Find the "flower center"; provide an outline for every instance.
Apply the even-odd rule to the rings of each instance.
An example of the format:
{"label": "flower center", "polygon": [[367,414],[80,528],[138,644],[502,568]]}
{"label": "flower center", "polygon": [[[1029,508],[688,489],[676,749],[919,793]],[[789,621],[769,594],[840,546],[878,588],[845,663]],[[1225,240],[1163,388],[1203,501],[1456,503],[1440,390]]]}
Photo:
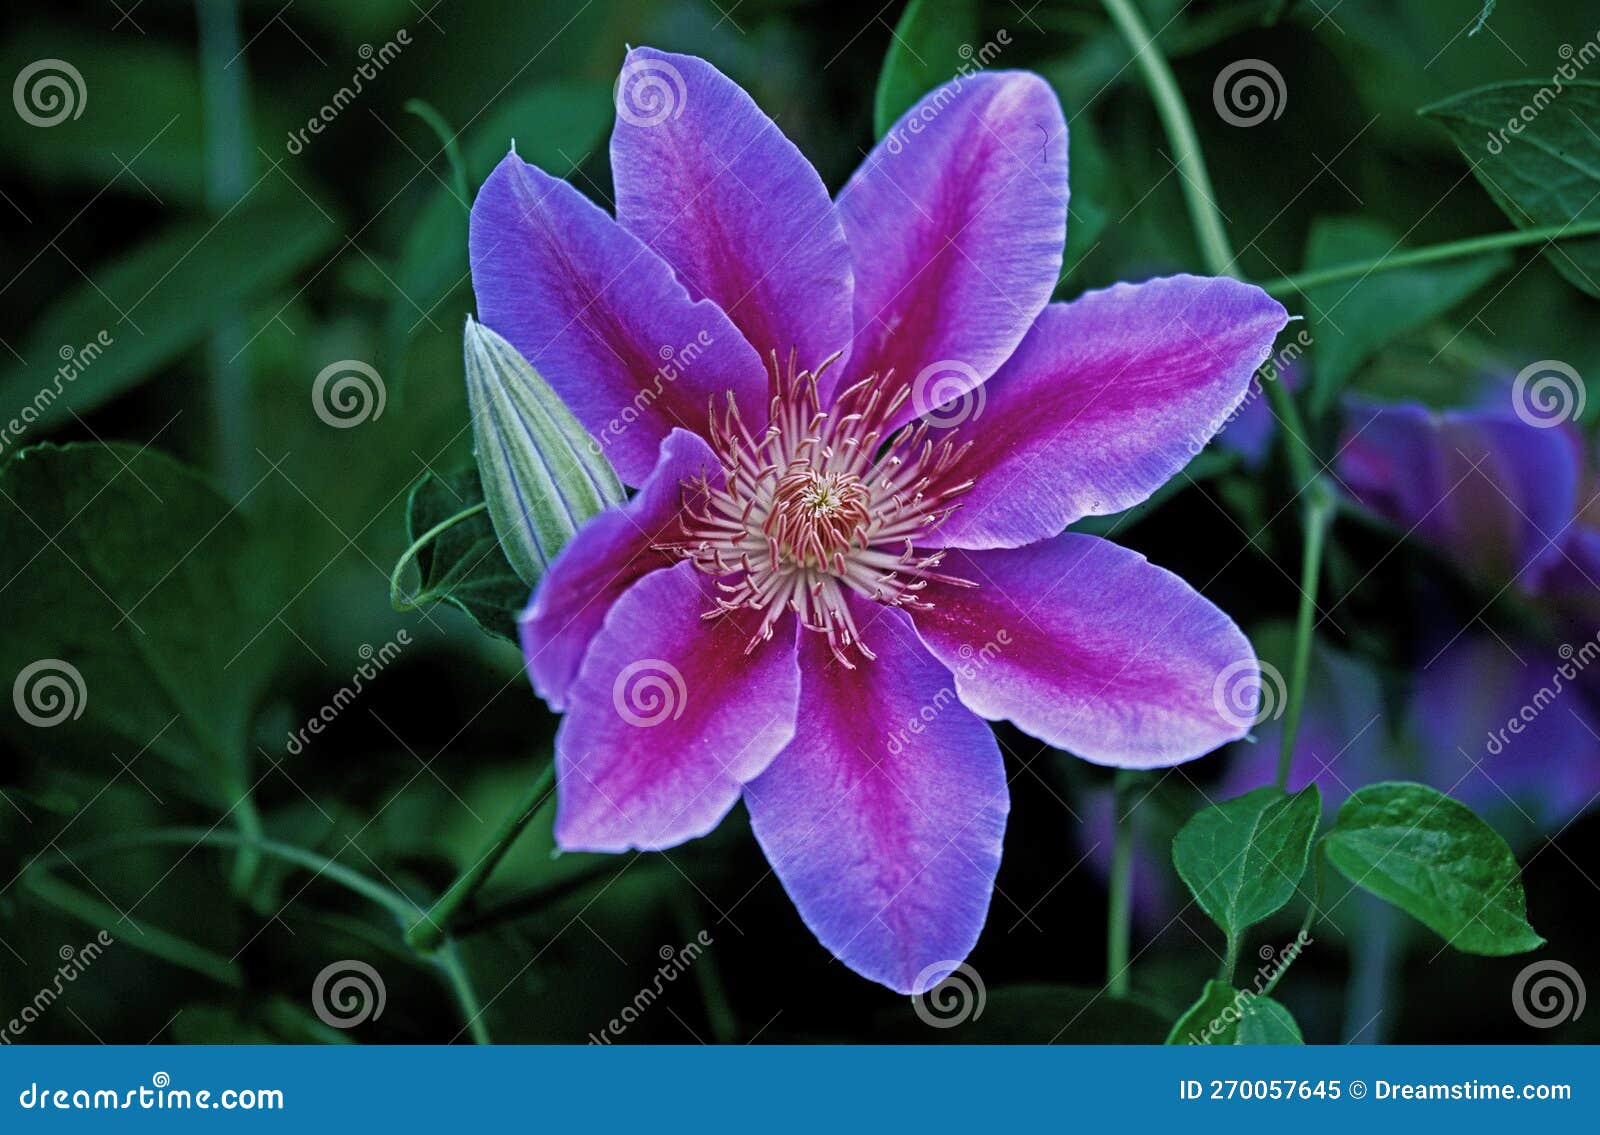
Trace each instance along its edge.
{"label": "flower center", "polygon": [[972,485],[951,475],[968,446],[930,439],[927,422],[912,422],[885,439],[886,428],[911,394],[908,387],[887,398],[876,374],[839,393],[826,411],[819,406],[818,381],[837,354],[813,372],[796,370],[792,352],[787,371],[781,370],[775,352],[771,361],[769,424],[757,437],[750,432],[731,396],[724,416],[712,415],[710,441],[724,472],[725,487],[713,489],[704,478],[685,485],[693,504],[685,510],[682,541],[662,547],[691,560],[702,572],[717,577],[721,595],[707,619],[740,609],[762,610],[764,618],[746,650],[771,637],[783,612],[792,610],[806,629],[824,634],[840,663],[853,668],[847,646],[872,659],[844,597],[846,590],[884,605],[928,609],[920,594],[931,580],[970,587],[969,582],[935,572],[945,552],[923,552],[915,546],[958,506],[949,503]]}

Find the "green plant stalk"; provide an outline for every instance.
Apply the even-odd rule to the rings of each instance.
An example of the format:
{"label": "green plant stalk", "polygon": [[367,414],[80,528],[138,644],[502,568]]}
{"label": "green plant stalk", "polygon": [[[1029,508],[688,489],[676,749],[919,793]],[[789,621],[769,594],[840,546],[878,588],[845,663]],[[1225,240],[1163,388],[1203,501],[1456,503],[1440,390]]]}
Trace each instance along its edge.
{"label": "green plant stalk", "polygon": [[1155,101],[1156,108],[1175,153],[1174,160],[1179,171],[1188,208],[1203,258],[1208,270],[1218,275],[1232,274],[1233,256],[1194,129],[1172,70],[1131,0],[1102,0],[1105,8],[1129,45]]}
{"label": "green plant stalk", "polygon": [[[1130,0],[1103,0],[1105,7],[1129,43],[1143,73],[1173,147],[1197,239],[1208,270],[1218,275],[1233,274],[1233,257],[1189,115],[1171,69]],[[1295,481],[1296,497],[1306,493],[1304,512],[1306,556],[1302,571],[1302,595],[1297,621],[1293,675],[1289,687],[1278,778],[1280,787],[1284,786],[1304,698],[1316,594],[1331,504],[1316,476],[1318,464],[1293,398],[1280,381],[1267,384],[1268,395],[1279,418],[1281,433]],[[1230,954],[1236,954],[1237,943],[1230,942]]]}
{"label": "green plant stalk", "polygon": [[1302,569],[1293,656],[1277,765],[1276,785],[1281,790],[1287,790],[1308,679],[1317,594],[1328,529],[1336,510],[1335,498],[1324,482],[1318,481],[1309,486],[1306,499]]}
{"label": "green plant stalk", "polygon": [[1110,875],[1107,926],[1107,990],[1113,997],[1127,996],[1131,984],[1129,955],[1131,934],[1133,825],[1128,803],[1135,774],[1127,770],[1117,770],[1113,789],[1114,837]]}
{"label": "green plant stalk", "polygon": [[[220,216],[233,207],[245,189],[252,151],[246,62],[240,52],[240,24],[237,0],[196,0],[203,101],[205,150],[205,198],[210,213]],[[218,322],[207,345],[218,469],[228,493],[237,496],[247,488],[248,458],[252,451],[249,378],[242,352],[248,338],[239,312],[229,311]]]}
{"label": "green plant stalk", "polygon": [[460,1005],[469,1031],[475,1044],[488,1045],[493,1043],[483,1017],[483,1011],[470,980],[469,974],[459,958],[456,945],[452,940],[435,954],[435,959],[445,974],[451,989]]}
{"label": "green plant stalk", "polygon": [[1587,221],[1515,230],[1463,239],[1390,254],[1375,260],[1351,262],[1270,280],[1259,285],[1270,294],[1281,296],[1351,279],[1357,279],[1374,272],[1395,270],[1492,251],[1563,239],[1572,239],[1600,235],[1600,221]]}
{"label": "green plant stalk", "polygon": [[406,933],[406,942],[419,952],[429,953],[439,948],[460,909],[476,895],[548,797],[554,782],[555,772],[553,762],[537,777],[514,809],[508,813],[494,833],[475,857],[473,864],[462,872],[440,899]]}
{"label": "green plant stalk", "polygon": [[465,163],[457,141],[460,132],[452,132],[441,114],[430,104],[422,99],[411,98],[404,105],[404,109],[422,119],[435,133],[440,140],[451,172],[452,193],[465,210],[470,212],[471,196]]}
{"label": "green plant stalk", "polygon": [[[227,831],[186,827],[158,829],[88,842],[71,849],[73,858],[90,858],[138,848],[165,845],[205,845],[230,848],[253,847],[265,854],[296,864],[341,885],[381,906],[403,922],[413,917],[421,908],[400,893],[325,856],[301,847],[266,838],[241,836]],[[40,856],[28,869],[43,871],[56,862],[67,862],[64,855]]]}

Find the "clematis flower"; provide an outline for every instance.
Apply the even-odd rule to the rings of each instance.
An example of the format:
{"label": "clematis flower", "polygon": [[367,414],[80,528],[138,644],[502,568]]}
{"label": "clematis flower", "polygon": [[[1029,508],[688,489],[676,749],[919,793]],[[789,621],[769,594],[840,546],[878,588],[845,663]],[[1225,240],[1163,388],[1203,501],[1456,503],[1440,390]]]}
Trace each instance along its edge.
{"label": "clematis flower", "polygon": [[1183,466],[1237,405],[1287,314],[1260,290],[1233,280],[1177,276],[1049,304],[1062,262],[1068,198],[1066,122],[1048,84],[1033,74],[992,72],[953,81],[911,109],[832,201],[817,173],[745,92],[701,59],[635,48],[621,71],[611,152],[617,216],[510,153],[486,181],[471,211],[471,264],[481,319],[532,361],[637,494],[584,526],[543,577],[520,624],[528,671],[538,693],[565,716],[556,740],[559,846],[597,852],[668,848],[708,832],[742,799],[771,866],[819,942],[855,971],[900,992],[924,992],[952,971],[978,940],[994,886],[1009,804],[1006,771],[987,719],[1006,719],[1044,742],[1100,764],[1145,768],[1190,760],[1243,733],[1253,710],[1217,698],[1218,677],[1253,679],[1255,655],[1233,622],[1176,576],[1107,541],[1062,531],[1077,518],[1131,507]]}

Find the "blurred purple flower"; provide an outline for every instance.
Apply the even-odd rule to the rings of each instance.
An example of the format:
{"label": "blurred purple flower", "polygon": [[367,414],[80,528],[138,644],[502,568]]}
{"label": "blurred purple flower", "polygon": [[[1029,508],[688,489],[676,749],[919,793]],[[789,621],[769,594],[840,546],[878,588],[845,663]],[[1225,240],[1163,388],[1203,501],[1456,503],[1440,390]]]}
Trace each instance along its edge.
{"label": "blurred purple flower", "polygon": [[1213,695],[1218,673],[1255,669],[1252,648],[1231,620],[1175,576],[1104,540],[1061,532],[1073,520],[1135,505],[1178,471],[1226,420],[1287,317],[1261,290],[1230,279],[1171,277],[1048,304],[1062,263],[1067,196],[1065,119],[1049,85],[1033,74],[993,71],[952,81],[911,109],[832,202],[816,172],[746,93],[701,59],[636,48],[621,71],[611,149],[618,217],[511,153],[487,180],[471,212],[471,267],[482,318],[540,370],[638,495],[583,527],[543,578],[520,625],[528,669],[536,690],[566,716],[557,737],[559,846],[594,851],[667,848],[710,831],[742,797],[771,865],[817,938],[852,969],[895,990],[920,993],[946,976],[973,947],[987,915],[1009,805],[1005,767],[985,718],[1000,719],[1098,764],[1148,768],[1192,759],[1241,734],[1248,723]]}
{"label": "blurred purple flower", "polygon": [[1562,557],[1562,538],[1572,524],[1578,502],[1579,454],[1569,431],[1534,427],[1507,409],[1433,411],[1416,404],[1380,405],[1348,402],[1346,434],[1337,463],[1338,478],[1359,502],[1414,538],[1424,541],[1470,572],[1532,592],[1539,588],[1544,572]]}
{"label": "blurred purple flower", "polygon": [[1600,794],[1600,720],[1579,677],[1592,665],[1600,672],[1600,644],[1592,640],[1564,644],[1558,651],[1528,643],[1516,643],[1516,651],[1488,636],[1461,636],[1418,673],[1408,727],[1422,755],[1424,781],[1468,804],[1521,847],[1538,835],[1550,834],[1593,805]]}

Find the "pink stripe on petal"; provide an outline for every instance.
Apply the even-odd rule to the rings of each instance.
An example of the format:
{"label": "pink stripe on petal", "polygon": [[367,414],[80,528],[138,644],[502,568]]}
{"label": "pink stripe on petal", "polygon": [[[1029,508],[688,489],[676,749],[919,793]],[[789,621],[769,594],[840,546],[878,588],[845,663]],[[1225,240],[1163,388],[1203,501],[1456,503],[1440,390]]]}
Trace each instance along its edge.
{"label": "pink stripe on petal", "polygon": [[761,773],[793,737],[800,681],[792,618],[780,623],[775,637],[745,654],[756,620],[730,615],[707,621],[700,616],[714,607],[715,583],[684,563],[644,576],[615,603],[589,649],[569,693],[570,709],[557,735],[558,810],[554,833],[562,849],[607,852],[663,849],[710,832],[738,799],[743,783]]}
{"label": "pink stripe on petal", "polygon": [[640,485],[654,465],[659,442],[676,426],[705,433],[712,400],[722,407],[731,391],[750,419],[764,422],[767,376],[760,358],[717,305],[708,300],[692,301],[664,261],[566,182],[555,179],[511,153],[491,172],[473,205],[470,234],[472,277],[482,321],[510,341],[533,365],[595,437],[625,483]]}
{"label": "pink stripe on petal", "polygon": [[527,671],[536,691],[557,712],[565,710],[567,688],[576,676],[589,643],[600,628],[612,604],[642,575],[678,562],[679,558],[657,550],[653,546],[681,539],[681,511],[698,496],[684,485],[705,476],[713,488],[722,486],[722,472],[713,453],[698,435],[680,429],[672,431],[662,443],[657,466],[638,493],[622,506],[598,515],[580,529],[552,563],[518,622]]}
{"label": "pink stripe on petal", "polygon": [[831,353],[849,348],[853,284],[849,249],[827,190],[807,159],[739,86],[702,59],[637,47],[628,54],[617,85],[618,118],[610,143],[619,222],[667,260],[695,298],[708,297],[720,305],[765,360],[775,351],[784,362],[795,348],[800,369],[815,368]]}
{"label": "pink stripe on petal", "polygon": [[802,640],[801,726],[794,740],[744,792],[754,832],[802,918],[823,945],[855,971],[900,993],[921,993],[948,975],[970,952],[983,928],[1000,859],[1009,798],[1003,763],[991,729],[957,700],[948,672],[929,656],[903,613],[850,599],[856,618],[872,635],[878,658],[848,670],[836,663],[820,636],[808,633]]}
{"label": "pink stripe on petal", "polygon": [[1067,128],[1057,99],[1043,78],[1023,72],[990,72],[951,80],[922,99],[880,141],[836,199],[855,266],[853,378],[894,370],[894,380],[886,393],[909,387],[912,394],[898,421],[904,421],[980,384],[1010,355],[1051,296],[1062,264],[1067,215]]}
{"label": "pink stripe on petal", "polygon": [[1230,279],[1178,276],[1090,292],[1070,303],[1049,305],[1009,361],[982,388],[967,414],[952,423],[957,443],[973,442],[961,471],[977,481],[954,514],[929,541],[969,548],[1011,547],[1054,536],[1079,517],[1120,511],[1144,500],[1199,453],[1248,393],[1252,373],[1269,356],[1274,338],[1289,318],[1281,305],[1256,287]]}
{"label": "pink stripe on petal", "polygon": [[934,655],[953,671],[962,702],[987,719],[1008,719],[1029,734],[1095,763],[1128,768],[1164,767],[1198,757],[1248,732],[1257,707],[1258,666],[1253,649],[1233,621],[1176,575],[1150,564],[1143,556],[1096,537],[1068,534],[1017,549],[951,552],[941,569],[977,584],[973,589],[932,583],[923,594],[933,610],[915,612],[916,627]]}

